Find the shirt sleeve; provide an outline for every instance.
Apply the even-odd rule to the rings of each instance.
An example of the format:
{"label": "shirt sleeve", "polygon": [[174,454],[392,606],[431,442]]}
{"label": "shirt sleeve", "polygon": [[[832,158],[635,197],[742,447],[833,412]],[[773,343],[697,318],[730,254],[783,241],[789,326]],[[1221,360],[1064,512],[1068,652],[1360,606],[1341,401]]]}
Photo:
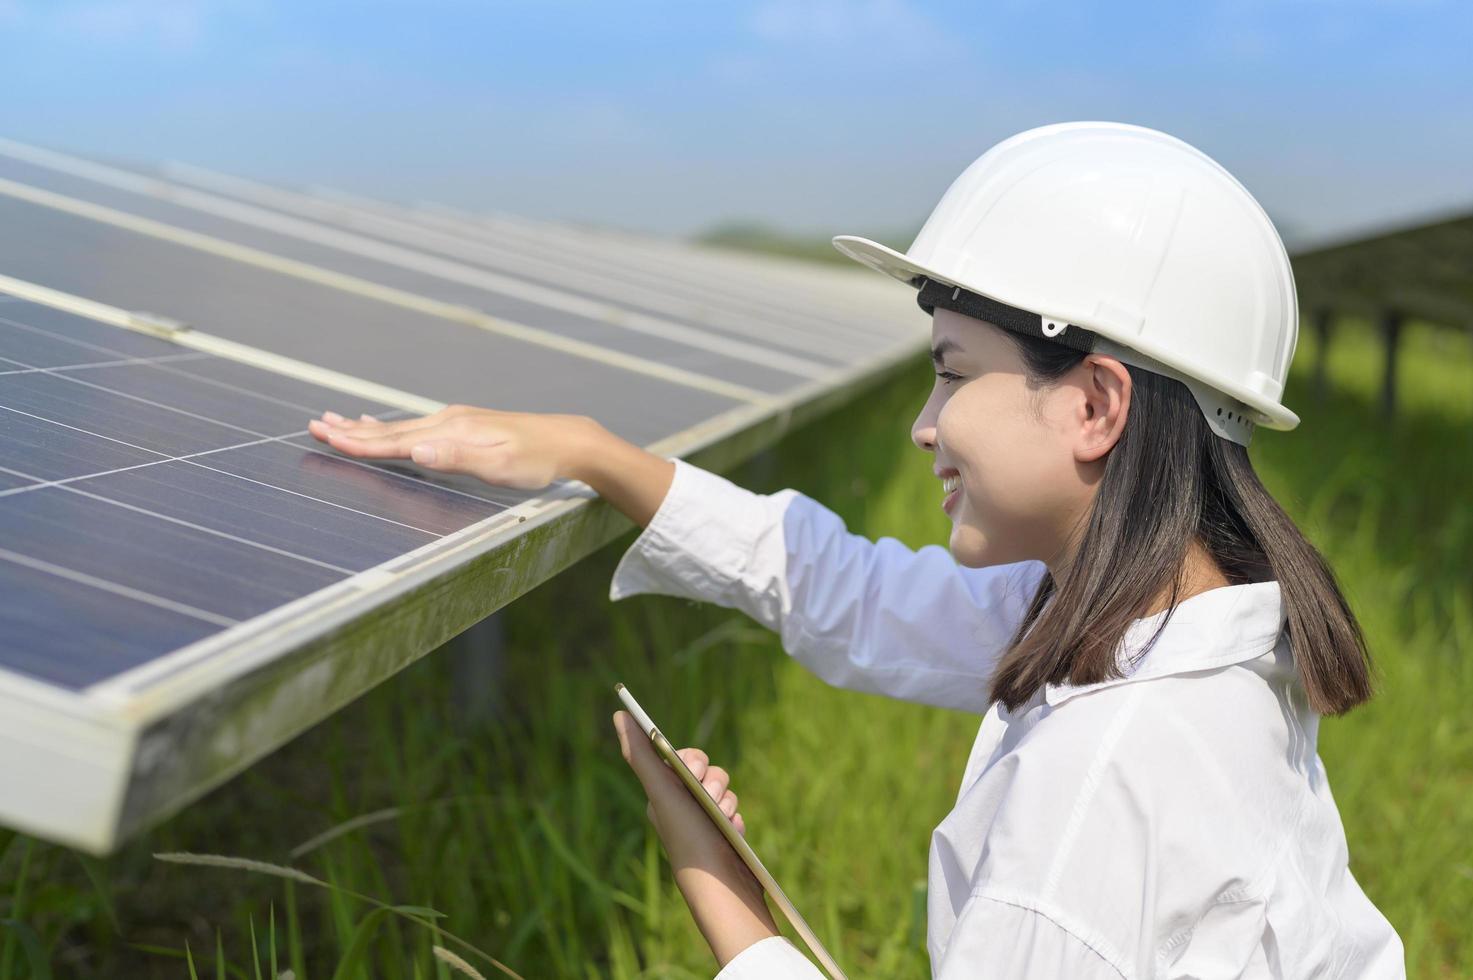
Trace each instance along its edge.
{"label": "shirt sleeve", "polygon": [[779,634],[786,651],[831,685],[981,714],[989,708],[988,683],[995,662],[1020,622],[1045,567],[1035,560],[981,568],[962,567],[941,544],[912,549],[890,536],[873,541],[849,532],[838,514],[790,488],[768,495],[755,493],[675,457],[673,484],[650,522],[620,560],[610,586],[611,601],[641,593],[658,593],[710,602],[742,611]]}
{"label": "shirt sleeve", "polygon": [[828,980],[785,936],[772,936],[752,944],[728,962],[713,980]]}
{"label": "shirt sleeve", "polygon": [[1125,974],[1089,942],[1042,911],[975,894],[964,904],[939,964],[933,964],[934,980],[968,980],[975,977],[996,977],[1011,980],[1054,980],[1065,977],[1075,980],[1124,980]]}

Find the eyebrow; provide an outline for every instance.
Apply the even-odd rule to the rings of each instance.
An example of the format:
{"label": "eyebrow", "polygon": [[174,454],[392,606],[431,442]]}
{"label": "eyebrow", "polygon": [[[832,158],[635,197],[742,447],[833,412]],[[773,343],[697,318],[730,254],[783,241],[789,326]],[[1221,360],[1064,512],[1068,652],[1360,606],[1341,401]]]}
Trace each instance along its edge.
{"label": "eyebrow", "polygon": [[942,340],[931,349],[931,357],[934,364],[938,365],[942,364],[943,355],[949,351],[955,351],[960,352],[962,349],[960,345],[949,337]]}

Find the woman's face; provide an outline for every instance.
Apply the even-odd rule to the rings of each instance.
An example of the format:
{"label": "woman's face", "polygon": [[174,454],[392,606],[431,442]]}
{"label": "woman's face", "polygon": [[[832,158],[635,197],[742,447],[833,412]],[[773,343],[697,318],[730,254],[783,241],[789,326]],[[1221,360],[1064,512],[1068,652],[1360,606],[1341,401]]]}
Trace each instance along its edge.
{"label": "woman's face", "polygon": [[[933,470],[940,476],[957,475],[959,489],[944,496],[944,506],[953,523],[949,547],[960,565],[978,567],[1034,559],[1053,564],[1059,560],[1087,511],[1109,447],[1100,438],[1115,429],[1109,407],[1112,370],[1106,363],[1103,382],[1098,375],[1105,360],[1125,375],[1117,360],[1090,355],[1053,385],[1029,389],[1021,356],[999,327],[952,311],[938,308],[933,317],[933,357],[937,374],[930,397],[912,427],[913,442],[935,455]],[[1123,424],[1123,406],[1116,405]]]}

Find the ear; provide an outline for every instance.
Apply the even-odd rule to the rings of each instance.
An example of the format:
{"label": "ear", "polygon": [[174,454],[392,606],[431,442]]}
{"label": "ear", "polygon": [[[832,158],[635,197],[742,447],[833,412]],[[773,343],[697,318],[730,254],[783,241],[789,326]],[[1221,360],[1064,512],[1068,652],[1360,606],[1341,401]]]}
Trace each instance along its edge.
{"label": "ear", "polygon": [[1075,447],[1075,459],[1080,462],[1092,462],[1104,457],[1118,441],[1126,423],[1133,384],[1128,371],[1120,361],[1112,357],[1091,354],[1078,366],[1084,373],[1081,383],[1083,398]]}

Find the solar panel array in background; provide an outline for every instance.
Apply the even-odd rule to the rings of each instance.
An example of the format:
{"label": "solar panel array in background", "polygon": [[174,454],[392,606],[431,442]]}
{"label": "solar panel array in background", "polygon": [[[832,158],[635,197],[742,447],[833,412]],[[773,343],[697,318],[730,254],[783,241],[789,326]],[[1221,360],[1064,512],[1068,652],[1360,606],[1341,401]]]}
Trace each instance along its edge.
{"label": "solar panel array in background", "polygon": [[0,303],[0,596],[0,667],[75,690],[432,542],[532,495],[467,481],[448,481],[404,466],[364,463],[324,451],[304,430],[305,419],[327,408],[388,418],[400,413],[385,406],[27,302]]}

